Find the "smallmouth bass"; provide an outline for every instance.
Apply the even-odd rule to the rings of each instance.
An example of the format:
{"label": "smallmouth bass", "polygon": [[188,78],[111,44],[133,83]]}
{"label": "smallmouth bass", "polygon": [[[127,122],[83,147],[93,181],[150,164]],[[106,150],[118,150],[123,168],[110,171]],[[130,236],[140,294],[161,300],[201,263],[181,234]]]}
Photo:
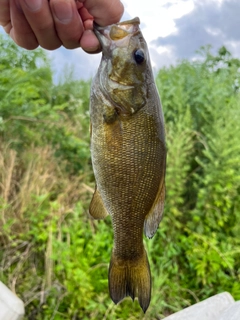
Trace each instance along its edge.
{"label": "smallmouth bass", "polygon": [[96,189],[90,204],[89,213],[94,219],[101,219],[110,214],[112,221],[114,237],[114,243],[109,270],[109,292],[114,303],[121,301],[124,297],[129,296],[133,299],[137,297],[143,312],[147,310],[151,297],[151,275],[146,251],[143,244],[143,230],[148,239],[154,236],[162,217],[165,195],[165,176],[166,154],[164,127],[164,120],[160,100],[153,77],[147,45],[139,28],[140,20],[137,18],[105,27],[94,25],[94,31],[102,46],[102,59],[97,73],[92,83],[90,102],[91,136],[91,152],[93,169],[96,181]]}

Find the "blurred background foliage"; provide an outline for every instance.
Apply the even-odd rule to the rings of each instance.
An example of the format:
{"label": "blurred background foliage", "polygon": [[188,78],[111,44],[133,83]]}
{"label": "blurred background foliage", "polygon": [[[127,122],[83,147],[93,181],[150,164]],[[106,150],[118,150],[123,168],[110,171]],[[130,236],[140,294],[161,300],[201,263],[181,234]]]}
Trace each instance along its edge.
{"label": "blurred background foliage", "polygon": [[181,61],[175,66],[161,69],[155,78],[161,95],[165,117],[168,154],[166,182],[167,194],[164,218],[156,235],[150,240],[144,240],[149,254],[153,280],[152,303],[144,316],[137,302],[126,299],[116,306],[111,301],[108,294],[107,275],[112,243],[111,219],[95,222],[88,215],[88,207],[94,187],[94,179],[91,166],[89,142],[89,102],[90,82],[74,81],[69,76],[57,86],[53,84],[50,63],[42,50],[27,52],[17,47],[5,37],[0,36],[0,262],[0,279],[24,301],[26,310],[25,319],[159,319],[210,296],[228,290],[236,299],[240,299],[240,95],[240,60],[234,59],[224,46],[214,56],[209,47],[200,48],[198,61]]}

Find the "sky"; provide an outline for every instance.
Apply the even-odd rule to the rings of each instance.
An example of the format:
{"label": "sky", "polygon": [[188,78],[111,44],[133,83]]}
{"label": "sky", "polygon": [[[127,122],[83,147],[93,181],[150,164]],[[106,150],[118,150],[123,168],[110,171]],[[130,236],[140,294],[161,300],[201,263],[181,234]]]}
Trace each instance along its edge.
{"label": "sky", "polygon": [[[164,66],[175,64],[181,59],[196,59],[196,50],[202,46],[211,44],[214,53],[224,44],[234,56],[240,58],[240,0],[143,0],[122,0],[125,10],[122,21],[139,16],[141,23],[141,30],[148,44],[152,65],[155,72]],[[86,80],[93,77],[97,69],[100,62],[101,54],[95,55],[88,55],[80,49],[68,50],[61,48],[52,52],[46,51],[52,61],[55,82],[59,81],[66,70],[74,75],[75,78]]]}

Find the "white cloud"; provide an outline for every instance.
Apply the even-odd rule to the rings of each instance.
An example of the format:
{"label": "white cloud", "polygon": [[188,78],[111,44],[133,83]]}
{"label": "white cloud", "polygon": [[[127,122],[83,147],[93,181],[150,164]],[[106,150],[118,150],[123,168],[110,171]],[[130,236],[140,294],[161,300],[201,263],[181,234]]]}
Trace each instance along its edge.
{"label": "white cloud", "polygon": [[223,34],[221,30],[218,28],[205,27],[205,29],[209,34],[214,36],[218,36]]}
{"label": "white cloud", "polygon": [[149,43],[158,37],[164,37],[176,31],[174,19],[179,18],[183,15],[191,11],[194,7],[193,0],[177,0],[179,1],[171,0],[148,0],[147,2],[143,0],[133,0],[131,1],[123,1],[125,8],[125,10],[132,18],[136,16],[140,18],[142,25],[141,25],[144,36],[147,42]]}
{"label": "white cloud", "polygon": [[239,50],[240,34],[237,27],[239,20],[240,4],[239,0],[204,0],[200,1],[194,0],[194,9],[187,14],[175,20],[176,23],[177,33],[173,33],[165,37],[158,37],[152,44],[158,47],[159,46],[169,47],[178,59],[192,59],[196,55],[195,52],[202,46],[211,45],[214,53],[215,52],[224,45],[228,48],[233,55],[239,57]]}

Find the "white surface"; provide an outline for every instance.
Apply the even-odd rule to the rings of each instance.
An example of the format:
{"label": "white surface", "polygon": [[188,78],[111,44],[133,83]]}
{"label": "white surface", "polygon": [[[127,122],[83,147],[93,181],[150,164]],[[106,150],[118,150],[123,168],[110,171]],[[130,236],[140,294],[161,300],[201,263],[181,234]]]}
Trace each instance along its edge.
{"label": "white surface", "polygon": [[[167,317],[163,320],[219,320],[224,311],[228,308],[235,304],[233,297],[228,292],[224,292],[216,295],[200,302]],[[221,318],[221,320],[230,320],[229,318]],[[236,320],[240,320],[240,318],[232,318],[231,320]]]}
{"label": "white surface", "polygon": [[240,301],[238,301],[236,302],[225,310],[219,320],[239,320],[240,318]]}
{"label": "white surface", "polygon": [[0,283],[0,320],[20,320],[24,314],[24,305],[21,299],[20,299],[8,288],[1,282]]}

